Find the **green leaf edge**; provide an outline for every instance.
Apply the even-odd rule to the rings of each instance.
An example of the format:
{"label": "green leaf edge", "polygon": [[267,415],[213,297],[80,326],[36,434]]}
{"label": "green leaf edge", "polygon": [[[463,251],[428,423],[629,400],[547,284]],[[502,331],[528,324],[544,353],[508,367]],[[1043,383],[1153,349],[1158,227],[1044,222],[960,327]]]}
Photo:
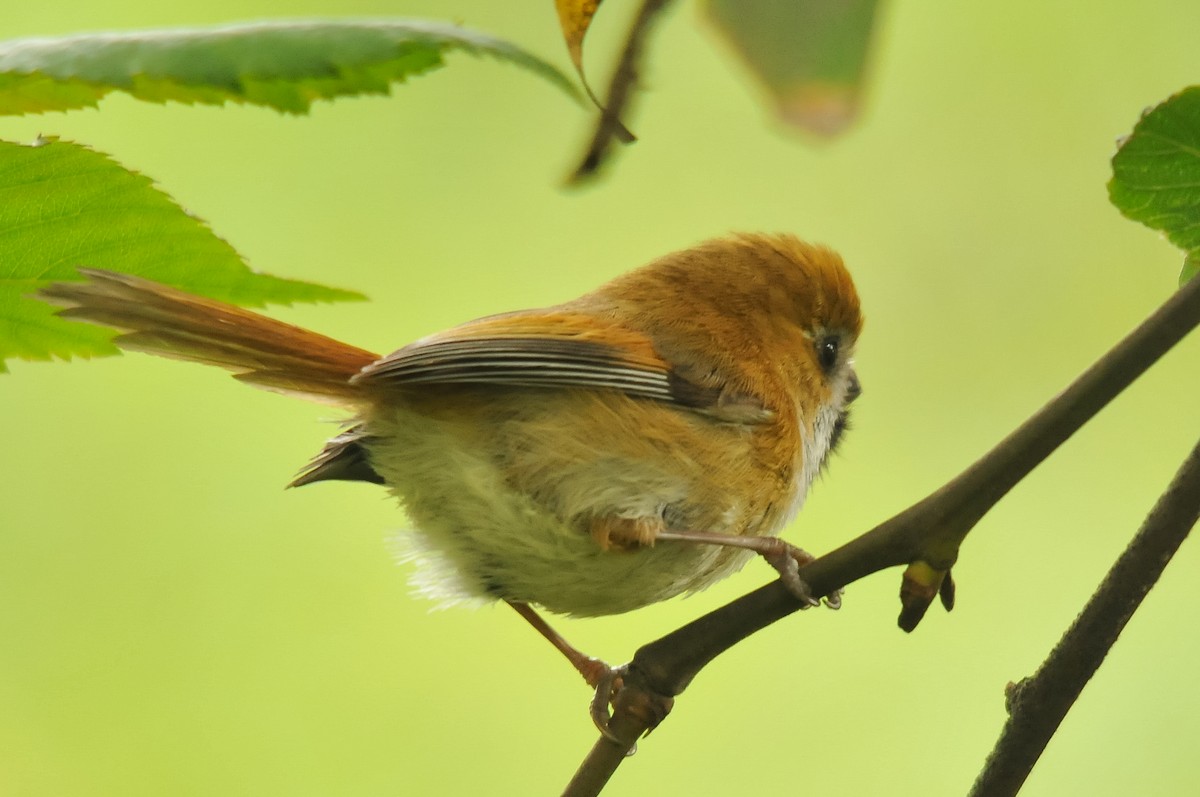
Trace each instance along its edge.
{"label": "green leaf edge", "polygon": [[[240,23],[216,26],[82,34],[62,37],[27,38],[0,42],[0,115],[18,115],[94,107],[111,91],[122,91],[142,101],[220,105],[230,102],[256,105],[298,115],[309,112],[314,101],[366,94],[388,95],[393,84],[442,66],[442,54],[456,49],[477,56],[490,56],[522,67],[551,82],[579,103],[582,97],[574,83],[558,68],[510,42],[455,25],[428,20],[406,19],[295,19]],[[393,49],[388,57],[328,64],[335,72],[286,75],[278,63],[276,73],[252,74],[235,69],[236,80],[223,86],[204,81],[188,82],[179,79],[178,70],[163,69],[97,79],[82,77],[80,73],[105,71],[101,65],[112,49],[142,46],[142,54],[166,44],[168,55],[207,37],[215,43],[315,31],[323,33],[391,34],[391,47],[413,42],[430,44],[430,50],[417,54],[426,60],[401,64],[405,54]],[[72,48],[89,44],[107,46],[109,50],[80,57],[63,58]],[[217,66],[239,66],[227,61]]]}
{"label": "green leaf edge", "polygon": [[[237,250],[213,231],[208,222],[187,211],[153,179],[138,171],[125,166],[110,155],[78,142],[62,141],[63,144],[92,152],[145,184],[146,188],[159,194],[165,202],[187,216],[237,257],[245,271],[245,277],[254,283],[254,296],[223,293],[204,288],[202,280],[182,282],[157,275],[147,277],[195,294],[246,307],[261,308],[269,305],[290,306],[301,303],[330,303],[344,301],[367,301],[368,297],[360,292],[307,281],[280,277],[251,269]],[[0,375],[9,373],[7,357],[33,362],[85,360],[118,355],[122,352],[109,341],[120,332],[109,328],[59,320],[65,327],[58,332],[59,337],[76,337],[84,349],[46,352],[16,351],[0,358]],[[16,278],[4,277],[0,281],[30,282],[29,291],[18,297],[40,304],[49,311],[53,306],[38,299],[34,294],[39,287],[62,279],[62,277],[47,278],[29,277]],[[61,143],[56,136],[40,136],[30,144],[6,141],[0,143],[37,148]],[[78,327],[78,336],[66,336],[65,331]],[[138,276],[145,276],[135,269],[124,272]],[[53,313],[47,313],[46,320],[53,318]],[[273,289],[278,295],[269,295]],[[193,273],[203,273],[202,268]]]}
{"label": "green leaf edge", "polygon": [[[1190,100],[1200,103],[1200,86],[1192,85],[1174,94],[1156,106],[1145,110],[1129,135],[1122,137],[1118,143],[1118,149],[1111,159],[1113,175],[1106,185],[1110,201],[1123,216],[1158,231],[1186,255],[1177,282],[1181,287],[1200,272],[1200,245],[1189,249],[1178,240],[1178,229],[1167,223],[1157,224],[1139,214],[1139,209],[1127,202],[1126,192],[1134,190],[1123,181],[1120,174],[1130,152],[1128,148],[1131,142],[1151,136],[1159,137],[1146,129],[1157,125],[1165,114],[1173,114],[1178,104]],[[1200,151],[1179,142],[1172,141],[1171,143],[1195,156],[1198,164],[1196,172],[1200,173]],[[1200,224],[1200,202],[1194,207],[1196,224]],[[1196,136],[1200,140],[1200,127],[1196,127]]]}

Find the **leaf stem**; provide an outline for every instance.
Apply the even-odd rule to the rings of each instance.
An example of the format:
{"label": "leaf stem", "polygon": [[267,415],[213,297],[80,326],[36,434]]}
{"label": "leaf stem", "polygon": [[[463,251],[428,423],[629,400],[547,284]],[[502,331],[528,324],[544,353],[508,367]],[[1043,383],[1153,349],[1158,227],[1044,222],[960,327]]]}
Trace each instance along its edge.
{"label": "leaf stem", "polygon": [[610,82],[606,99],[591,141],[580,164],[568,179],[569,184],[578,184],[596,175],[607,160],[613,139],[627,137],[629,133],[621,122],[621,117],[628,104],[639,73],[638,69],[644,45],[652,25],[660,14],[670,4],[671,0],[644,0],[627,36],[621,56]]}

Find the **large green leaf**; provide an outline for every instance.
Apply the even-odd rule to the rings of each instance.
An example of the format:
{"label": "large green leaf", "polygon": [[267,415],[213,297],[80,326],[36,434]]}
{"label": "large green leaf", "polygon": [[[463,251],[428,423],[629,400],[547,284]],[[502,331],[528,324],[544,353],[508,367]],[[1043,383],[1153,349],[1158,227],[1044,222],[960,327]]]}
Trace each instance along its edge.
{"label": "large green leaf", "polygon": [[576,97],[575,85],[555,67],[508,42],[451,25],[417,20],[296,20],[253,23],[208,28],[89,34],[57,38],[22,39],[0,43],[0,114],[19,114],[95,106],[105,94],[118,89],[142,100],[216,104],[232,101],[262,105],[293,113],[306,113],[314,100],[354,94],[388,94],[391,84],[442,66],[445,52],[455,50],[493,57],[522,66]]}
{"label": "large green leaf", "polygon": [[94,326],[66,321],[53,316],[55,308],[29,297],[38,288],[54,280],[78,279],[77,266],[84,265],[144,276],[207,296],[243,305],[363,299],[361,294],[252,272],[230,245],[215,235],[202,221],[184,211],[146,178],[81,145],[42,139],[31,146],[0,141],[0,373],[7,358],[42,359],[115,354],[110,332]]}
{"label": "large green leaf", "polygon": [[1200,85],[1188,88],[1146,113],[1123,142],[1112,160],[1113,176],[1108,185],[1111,202],[1126,216],[1164,233],[1168,239],[1187,253],[1180,281],[1185,281],[1195,274],[1200,266]]}

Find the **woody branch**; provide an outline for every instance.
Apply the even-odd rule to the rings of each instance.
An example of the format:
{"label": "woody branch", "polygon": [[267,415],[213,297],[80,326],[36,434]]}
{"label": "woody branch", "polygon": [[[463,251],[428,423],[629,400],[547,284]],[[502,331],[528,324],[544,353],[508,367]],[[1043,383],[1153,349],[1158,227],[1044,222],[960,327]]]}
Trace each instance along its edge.
{"label": "woody branch", "polygon": [[[918,623],[957,558],[961,542],[988,510],[1058,447],[1200,323],[1200,279],[1193,279],[1072,383],[990,451],[940,489],[847,544],[801,568],[800,575],[816,595],[827,594],[872,573],[894,566],[908,565],[900,623],[909,631]],[[572,797],[598,794],[638,738],[664,717],[674,697],[682,692],[706,664],[741,640],[802,608],[802,604],[777,580],[738,599],[639,649],[631,660],[622,691],[617,696],[609,731],[620,743],[600,736],[563,794]]]}

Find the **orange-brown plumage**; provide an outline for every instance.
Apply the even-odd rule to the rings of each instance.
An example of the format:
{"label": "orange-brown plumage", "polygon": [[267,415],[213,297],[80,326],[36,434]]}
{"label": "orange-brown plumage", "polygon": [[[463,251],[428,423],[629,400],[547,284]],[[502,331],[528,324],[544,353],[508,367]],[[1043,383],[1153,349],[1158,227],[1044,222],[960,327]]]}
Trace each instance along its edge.
{"label": "orange-brown plumage", "polygon": [[355,412],[353,426],[333,441],[296,483],[349,477],[384,483],[402,500],[415,526],[411,538],[422,589],[442,601],[501,598],[576,614],[612,614],[702,587],[734,570],[748,555],[734,547],[658,541],[667,532],[713,532],[730,537],[773,534],[794,514],[844,422],[845,407],[859,391],[850,360],[863,321],[853,285],[837,254],[789,236],[745,235],[709,242],[662,258],[561,306],[486,317],[420,340],[384,357],[245,311],[138,279],[88,271],[89,282],[52,285],[43,295],[70,307],[68,315],[125,329],[118,345],[226,367],[247,383],[343,405]]}
{"label": "orange-brown plumage", "polygon": [[341,404],[354,399],[357,393],[348,382],[362,368],[377,359],[378,355],[223,302],[196,296],[159,283],[102,270],[80,268],[80,272],[91,279],[83,283],[55,283],[41,290],[40,295],[50,302],[66,306],[58,315],[114,327],[124,332],[113,341],[122,348],[223,367],[234,372],[235,377],[250,384],[319,401]]}

